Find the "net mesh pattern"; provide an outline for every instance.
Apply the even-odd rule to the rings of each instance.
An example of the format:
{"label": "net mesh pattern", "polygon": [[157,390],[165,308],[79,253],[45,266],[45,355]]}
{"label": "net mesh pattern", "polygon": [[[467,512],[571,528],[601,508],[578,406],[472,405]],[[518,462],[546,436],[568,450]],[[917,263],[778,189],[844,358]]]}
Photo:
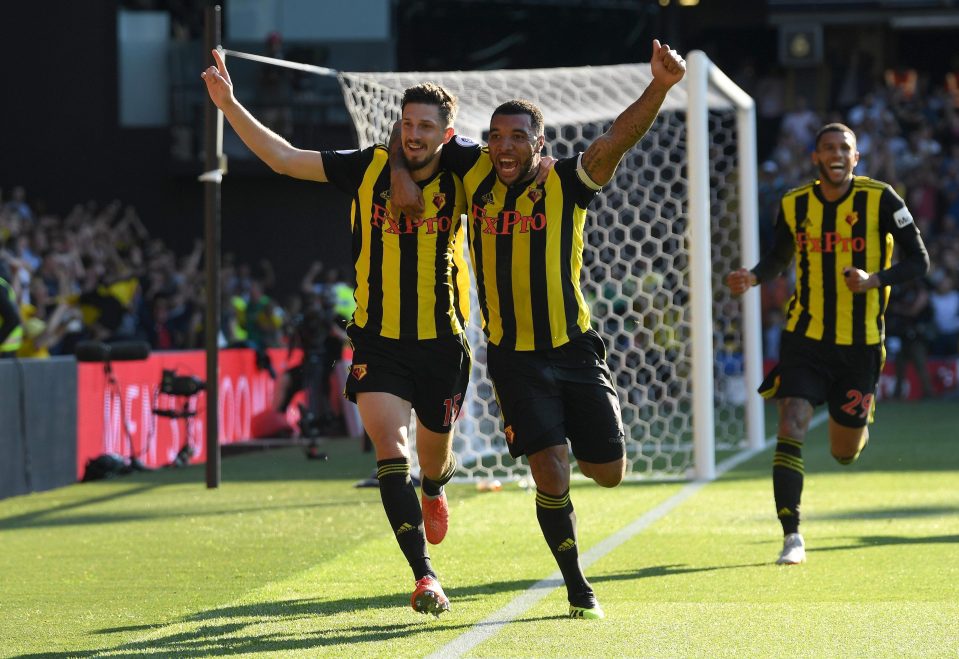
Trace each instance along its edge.
{"label": "net mesh pattern", "polygon": [[[686,93],[681,83],[672,89],[657,119],[639,144],[626,155],[613,180],[589,206],[582,286],[593,315],[593,324],[607,343],[609,365],[617,386],[627,435],[628,479],[688,477],[692,466],[692,418],[687,221],[687,150],[685,121]],[[385,141],[399,114],[403,89],[429,80],[441,84],[460,99],[456,132],[482,142],[493,108],[512,98],[528,98],[542,109],[546,122],[547,154],[560,159],[584,151],[641,92],[652,78],[648,64],[576,68],[474,72],[342,73],[339,80],[362,147]],[[739,263],[736,125],[733,108],[716,90],[709,90],[709,141],[712,275],[716,445],[719,450],[744,446],[744,389],[739,327],[741,308],[729,296],[720,279]],[[509,456],[493,388],[486,371],[485,347],[474,289],[469,335],[475,366],[454,439],[461,480],[526,478],[528,465]]]}

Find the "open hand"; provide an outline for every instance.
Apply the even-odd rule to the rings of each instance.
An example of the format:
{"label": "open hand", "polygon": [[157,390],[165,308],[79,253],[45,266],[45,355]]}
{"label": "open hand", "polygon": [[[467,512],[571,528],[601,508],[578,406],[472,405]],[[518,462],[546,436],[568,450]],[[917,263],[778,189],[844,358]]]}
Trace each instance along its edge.
{"label": "open hand", "polygon": [[234,99],[232,82],[221,53],[215,48],[212,53],[215,62],[215,66],[211,66],[201,73],[201,78],[205,81],[210,98],[218,108],[223,109],[224,105],[231,103]]}

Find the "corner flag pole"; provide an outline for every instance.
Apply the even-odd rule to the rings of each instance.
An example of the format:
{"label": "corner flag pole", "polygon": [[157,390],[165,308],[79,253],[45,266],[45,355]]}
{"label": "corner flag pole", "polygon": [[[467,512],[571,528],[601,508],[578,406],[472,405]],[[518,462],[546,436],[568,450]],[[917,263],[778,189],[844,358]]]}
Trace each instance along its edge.
{"label": "corner flag pole", "polygon": [[[220,324],[220,301],[221,211],[220,186],[223,173],[220,135],[222,130],[222,115],[209,97],[205,105],[204,138],[204,173],[198,178],[204,184],[205,265],[206,302],[205,319],[206,383],[206,488],[217,488],[220,483],[220,470],[218,374],[218,332]],[[221,9],[220,5],[211,5],[205,8],[205,51],[204,60],[208,66],[213,65],[212,50],[218,47],[220,41]]]}

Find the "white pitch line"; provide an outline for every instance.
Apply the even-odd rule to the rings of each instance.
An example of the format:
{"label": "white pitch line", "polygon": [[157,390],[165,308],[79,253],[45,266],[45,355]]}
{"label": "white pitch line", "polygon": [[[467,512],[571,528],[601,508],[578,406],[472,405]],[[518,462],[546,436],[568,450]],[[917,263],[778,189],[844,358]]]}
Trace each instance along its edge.
{"label": "white pitch line", "polygon": [[[547,596],[553,589],[563,586],[562,574],[557,570],[544,579],[534,584],[501,609],[477,623],[469,630],[430,655],[427,659],[442,659],[463,656],[478,645],[496,634],[506,625],[530,609]],[[595,545],[581,556],[582,568],[587,568],[664,516],[713,481],[696,481],[688,484],[670,498],[645,513],[628,525]],[[716,474],[717,478],[768,448],[775,442],[776,435],[767,438],[761,447],[743,452],[729,458],[717,465]],[[813,417],[809,426],[810,430],[828,419],[828,413],[824,411]]]}

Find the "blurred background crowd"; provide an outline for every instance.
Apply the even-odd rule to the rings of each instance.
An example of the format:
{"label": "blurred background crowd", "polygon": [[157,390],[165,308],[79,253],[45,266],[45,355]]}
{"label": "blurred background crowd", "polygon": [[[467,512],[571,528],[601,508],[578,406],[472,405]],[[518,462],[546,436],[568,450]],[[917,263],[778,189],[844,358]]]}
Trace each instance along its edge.
{"label": "blurred background crowd", "polygon": [[[223,0],[224,43],[238,49],[346,71],[474,70],[612,64],[645,60],[653,36],[684,52],[700,48],[756,100],[759,154],[759,196],[763,246],[768,246],[780,195],[815,176],[809,157],[815,130],[826,121],[842,121],[855,129],[862,158],[858,172],[891,183],[908,204],[930,251],[932,270],[924,280],[894,290],[887,317],[889,356],[921,366],[928,357],[956,358],[959,348],[959,58],[954,48],[959,9],[952,0],[742,0],[731,13],[727,3],[707,0],[512,0],[508,2],[371,0],[365,3],[246,2]],[[15,29],[0,45],[10,60],[33,49],[33,34],[42,33],[76,58],[36,51],[40,68],[56,68],[59,84],[51,86],[26,67],[10,67],[8,84],[31,102],[7,104],[0,167],[0,276],[9,277],[23,321],[20,355],[70,354],[78,340],[145,339],[156,350],[201,348],[204,311],[201,236],[202,188],[195,180],[202,163],[202,120],[206,95],[200,80],[204,4],[173,0],[112,0],[96,4],[58,3],[49,14],[40,4],[14,3],[4,11]],[[225,186],[220,344],[264,348],[287,344],[296,318],[310,305],[337,309],[334,318],[350,316],[349,235],[347,198],[333,189],[278,177],[241,150],[227,131],[230,173]],[[334,77],[279,73],[238,62],[230,69],[253,112],[304,148],[349,148],[357,142]],[[775,360],[790,282],[782,278],[762,290],[765,357]],[[484,37],[481,49],[455,31],[435,31],[434,24],[465,24]],[[561,49],[529,45],[554,43],[557,34],[577,34],[576,44]],[[63,99],[83,98],[70,106],[71,122],[62,121]]]}
{"label": "blurred background crowd", "polygon": [[[201,266],[202,242],[197,240],[189,252],[178,254],[160,238],[152,236],[133,207],[114,200],[102,207],[92,200],[75,206],[64,217],[48,211],[42,204],[32,203],[23,187],[14,187],[6,197],[0,190],[0,276],[11,284],[21,316],[22,336],[16,355],[35,358],[72,353],[77,343],[86,340],[109,342],[129,340],[147,340],[152,350],[184,350],[204,347],[204,278]],[[305,310],[318,306],[328,311],[331,320],[341,324],[353,313],[352,290],[336,268],[326,268],[318,261],[305,265],[302,281],[284,295],[278,294],[271,261],[264,259],[255,264],[239,262],[228,252],[222,258],[219,345],[223,347],[250,347],[259,351],[288,345]]]}

